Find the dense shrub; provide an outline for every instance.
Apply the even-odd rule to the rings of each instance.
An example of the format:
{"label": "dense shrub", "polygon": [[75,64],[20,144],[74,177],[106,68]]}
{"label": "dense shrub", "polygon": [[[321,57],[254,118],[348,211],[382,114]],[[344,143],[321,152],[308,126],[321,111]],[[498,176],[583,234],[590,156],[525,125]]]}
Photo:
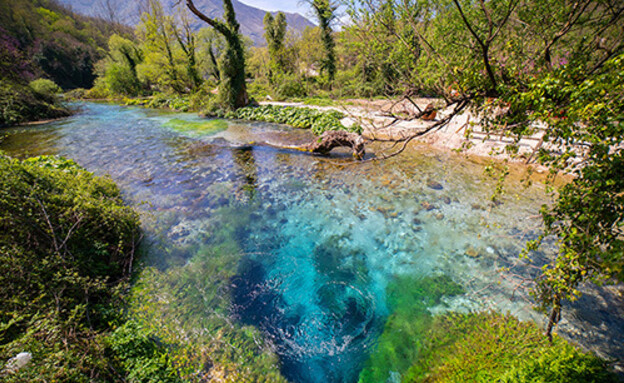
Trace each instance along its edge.
{"label": "dense shrub", "polygon": [[62,92],[62,90],[54,81],[46,79],[38,79],[30,82],[29,85],[32,90],[37,94],[48,98],[52,98],[56,95]]}
{"label": "dense shrub", "polygon": [[57,104],[52,96],[43,96],[35,91],[30,87],[6,80],[0,79],[0,127],[31,121],[63,117],[69,115],[69,111]]}
{"label": "dense shrub", "polygon": [[300,76],[286,74],[274,75],[273,92],[274,99],[281,100],[304,97],[307,96],[307,90],[304,81]]}
{"label": "dense shrub", "polygon": [[86,171],[70,160],[52,157],[41,157],[20,161],[0,154],[0,361],[5,361],[20,352],[31,352],[34,358],[29,365],[15,374],[3,378],[9,381],[71,381],[76,382],[103,379],[110,373],[100,332],[107,329],[110,321],[117,317],[113,304],[119,297],[120,290],[130,273],[136,243],[139,236],[139,221],[136,213],[124,205],[118,188],[110,179],[96,176]]}

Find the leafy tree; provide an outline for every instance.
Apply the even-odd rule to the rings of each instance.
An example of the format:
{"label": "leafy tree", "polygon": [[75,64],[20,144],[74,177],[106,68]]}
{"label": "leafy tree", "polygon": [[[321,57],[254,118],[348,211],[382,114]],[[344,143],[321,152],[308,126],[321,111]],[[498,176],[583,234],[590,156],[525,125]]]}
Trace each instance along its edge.
{"label": "leafy tree", "polygon": [[335,42],[331,25],[335,19],[337,6],[332,3],[331,0],[312,0],[311,5],[316,15],[321,31],[321,35],[325,56],[321,66],[321,72],[326,74],[329,82],[333,82],[336,72],[336,63]]}
{"label": "leafy tree", "polygon": [[245,54],[243,42],[239,31],[240,27],[237,21],[233,6],[231,0],[223,0],[224,16],[224,21],[211,18],[198,10],[192,0],[186,0],[187,7],[200,19],[208,24],[224,37],[226,43],[226,47],[219,61],[219,72],[220,76],[219,91],[220,100],[223,106],[229,109],[235,109],[247,105],[249,101],[246,89]]}
{"label": "leafy tree", "polygon": [[173,32],[180,47],[183,51],[186,59],[185,62],[187,75],[191,82],[193,90],[197,90],[203,83],[203,78],[200,76],[198,66],[199,66],[196,53],[197,48],[196,37],[189,20],[183,13],[181,19],[182,25],[179,27],[174,25]]}
{"label": "leafy tree", "polygon": [[165,14],[160,0],[149,0],[147,4],[147,11],[141,14],[141,23],[138,27],[139,35],[145,58],[141,67],[142,77],[164,87],[173,89],[177,93],[183,93],[185,86],[178,70],[178,60],[174,51],[176,42],[174,29],[176,29],[174,25],[173,17]]}
{"label": "leafy tree", "polygon": [[142,91],[143,85],[139,79],[137,68],[143,61],[143,54],[137,45],[132,41],[124,38],[118,35],[112,35],[109,41],[109,54],[107,58],[99,63],[100,70],[102,74],[102,78],[107,89],[116,94],[137,95]]}
{"label": "leafy tree", "polygon": [[265,40],[266,38],[270,60],[270,67],[269,78],[272,83],[274,80],[272,75],[285,72],[286,66],[287,67],[284,43],[287,27],[286,18],[283,12],[279,12],[275,18],[273,16],[270,12],[267,12],[264,18]]}

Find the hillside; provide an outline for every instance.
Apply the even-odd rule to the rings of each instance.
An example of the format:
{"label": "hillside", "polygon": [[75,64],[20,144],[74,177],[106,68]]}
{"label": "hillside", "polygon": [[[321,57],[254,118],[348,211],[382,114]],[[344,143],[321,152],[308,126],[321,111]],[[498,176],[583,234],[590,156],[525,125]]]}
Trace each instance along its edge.
{"label": "hillside", "polygon": [[[95,1],[87,0],[59,0],[64,4],[70,7],[76,12],[86,15],[102,17],[106,19],[111,19],[127,25],[136,25],[140,17],[142,6],[142,1],[100,0]],[[241,27],[241,32],[252,39],[255,45],[261,46],[265,44],[263,33],[263,19],[267,11],[244,4],[240,1],[234,0],[233,4]],[[196,4],[198,8],[211,17],[220,17],[223,13],[221,0],[197,0]],[[285,13],[289,27],[296,31],[302,31],[305,27],[314,25],[308,19],[297,13]],[[164,8],[174,10],[176,0],[162,0]],[[198,21],[194,24],[197,29],[206,26],[202,22]]]}
{"label": "hillside", "polygon": [[29,81],[39,77],[49,78],[65,89],[80,87],[87,88],[92,87],[95,77],[92,65],[104,55],[109,35],[113,33],[130,33],[129,28],[112,24],[100,19],[75,14],[68,9],[55,1],[39,0],[30,0],[18,2],[7,0],[0,0],[0,72],[0,77],[18,82]]}

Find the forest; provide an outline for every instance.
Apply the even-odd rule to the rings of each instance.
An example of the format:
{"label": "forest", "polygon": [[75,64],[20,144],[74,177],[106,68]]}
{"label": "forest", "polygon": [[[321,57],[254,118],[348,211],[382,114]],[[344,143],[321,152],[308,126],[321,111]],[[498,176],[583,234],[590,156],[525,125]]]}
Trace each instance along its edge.
{"label": "forest", "polygon": [[265,12],[263,45],[243,35],[232,0],[216,1],[220,17],[198,0],[142,0],[137,25],[127,26],[114,17],[115,2],[107,1],[109,15],[86,16],[55,0],[0,1],[0,379],[9,382],[274,382],[616,382],[624,380],[622,336],[624,305],[624,3],[618,0],[305,0],[313,25],[300,30],[288,25],[285,12]]}

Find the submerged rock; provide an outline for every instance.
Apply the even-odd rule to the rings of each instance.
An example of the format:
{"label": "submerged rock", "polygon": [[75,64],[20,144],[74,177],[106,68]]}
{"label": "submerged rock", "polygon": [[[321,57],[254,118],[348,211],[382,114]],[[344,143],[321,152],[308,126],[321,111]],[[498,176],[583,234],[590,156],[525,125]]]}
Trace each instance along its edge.
{"label": "submerged rock", "polygon": [[421,205],[425,210],[430,211],[436,208],[436,206],[428,202],[425,201],[421,203]]}
{"label": "submerged rock", "polygon": [[470,246],[465,250],[465,255],[469,256],[467,257],[475,258],[479,257],[480,254],[479,253],[474,247]]}
{"label": "submerged rock", "polygon": [[428,187],[434,190],[442,190],[443,188],[443,187],[439,182],[432,180],[428,180],[427,183],[427,187]]}

